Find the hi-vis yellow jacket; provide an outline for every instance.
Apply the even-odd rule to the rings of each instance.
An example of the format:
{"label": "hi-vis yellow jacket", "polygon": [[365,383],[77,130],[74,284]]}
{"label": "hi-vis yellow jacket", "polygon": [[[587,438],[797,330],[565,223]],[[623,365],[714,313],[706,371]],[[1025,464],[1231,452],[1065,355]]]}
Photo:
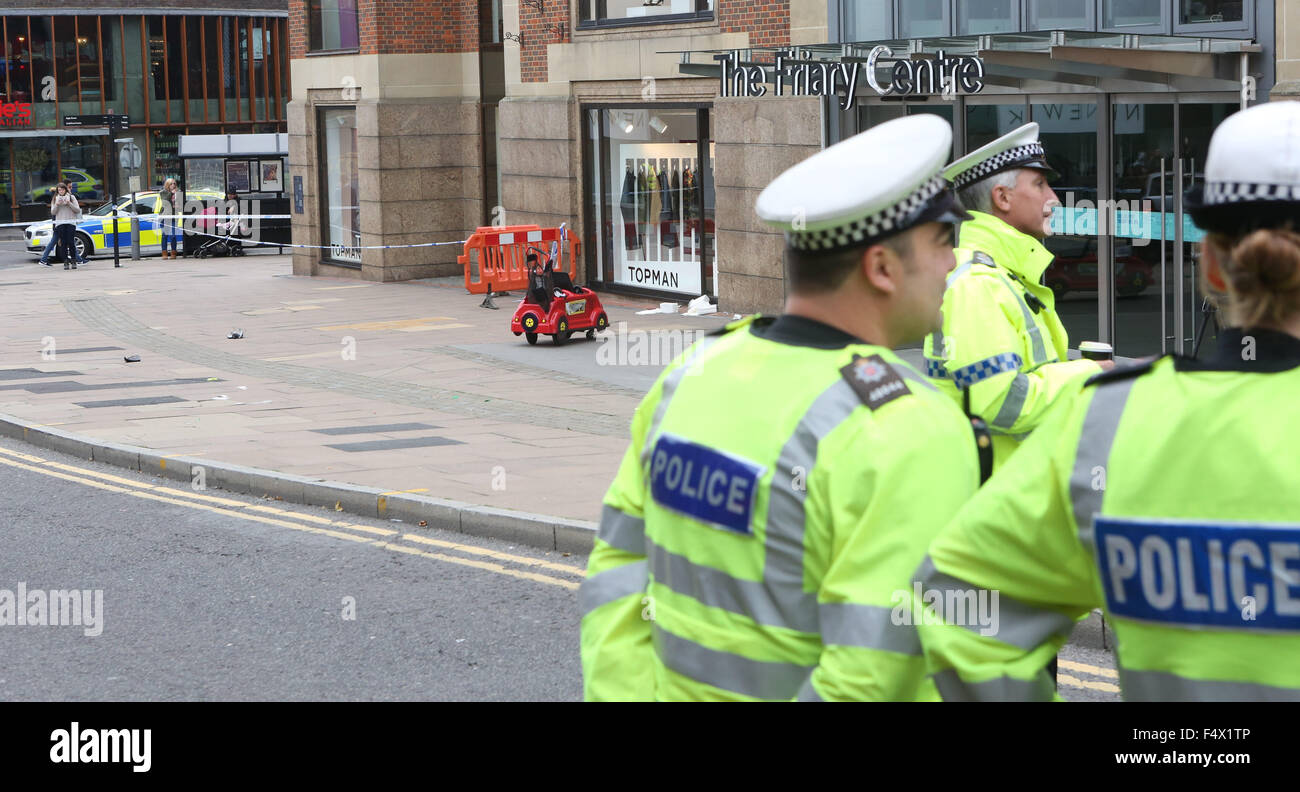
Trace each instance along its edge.
{"label": "hi-vis yellow jacket", "polygon": [[598,536],[579,595],[584,693],[587,700],[645,700],[936,699],[938,691],[927,681],[911,610],[911,577],[933,536],[975,492],[980,478],[972,425],[948,399],[893,353],[811,320],[785,315],[777,320],[748,318],[702,340],[666,369],[634,413],[631,445],[605,499]]}
{"label": "hi-vis yellow jacket", "polygon": [[1058,394],[1100,370],[1089,360],[1068,361],[1068,336],[1055,310],[1053,292],[1038,282],[1053,257],[1039,241],[1013,228],[997,217],[973,211],[974,219],[960,225],[957,267],[949,276],[943,304],[943,328],[926,339],[924,350],[928,376],[960,405],[964,388],[970,388],[970,412],[986,420],[993,435],[995,469],[1004,463],[1028,433],[1040,423]]}
{"label": "hi-vis yellow jacket", "polygon": [[918,626],[931,672],[945,700],[1049,700],[1058,697],[1044,668],[1068,639],[1077,618],[1102,605],[1115,632],[1120,686],[1125,700],[1211,700],[1300,701],[1300,467],[1295,450],[1300,441],[1294,394],[1300,391],[1300,340],[1275,330],[1223,330],[1217,355],[1206,362],[1172,357],[1096,376],[1078,394],[1070,395],[934,541],[916,577],[932,602],[954,603],[987,591],[999,594],[997,628],[980,632],[956,608],[938,612]]}

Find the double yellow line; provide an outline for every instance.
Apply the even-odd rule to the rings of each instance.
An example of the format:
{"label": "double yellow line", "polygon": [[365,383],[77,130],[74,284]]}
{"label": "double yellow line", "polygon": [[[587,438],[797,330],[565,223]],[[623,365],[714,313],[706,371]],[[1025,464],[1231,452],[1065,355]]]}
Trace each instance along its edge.
{"label": "double yellow line", "polygon": [[[260,523],[369,545],[391,551],[478,569],[505,576],[576,590],[585,573],[580,567],[389,529],[330,519],[326,517],[188,491],[183,489],[153,485],[0,448],[0,464],[111,492]],[[423,548],[434,547],[447,552],[432,552]],[[568,577],[558,577],[544,572],[559,573]]]}
{"label": "double yellow line", "polygon": [[1114,670],[1077,662],[1059,659],[1057,680],[1059,685],[1094,690],[1111,693],[1120,693],[1121,689],[1117,684],[1083,679],[1060,672],[1065,671],[1073,671],[1113,680],[1118,680],[1118,672]]}

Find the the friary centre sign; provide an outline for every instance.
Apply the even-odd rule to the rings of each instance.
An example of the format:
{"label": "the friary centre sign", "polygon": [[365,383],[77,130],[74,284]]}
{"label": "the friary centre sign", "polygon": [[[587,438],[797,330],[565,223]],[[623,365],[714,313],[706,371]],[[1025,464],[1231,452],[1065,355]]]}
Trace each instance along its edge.
{"label": "the friary centre sign", "polygon": [[[881,96],[904,96],[934,94],[956,95],[979,93],[984,87],[984,62],[977,56],[947,56],[941,49],[930,58],[913,60],[905,56],[896,56],[888,46],[880,45],[873,48],[865,60],[835,62],[801,57],[793,50],[778,53],[772,64],[742,63],[740,51],[713,56],[720,62],[721,97],[765,97],[771,82],[776,96],[840,96],[843,109],[853,108],[860,79]],[[877,70],[892,60],[893,64],[888,76],[882,83]]]}

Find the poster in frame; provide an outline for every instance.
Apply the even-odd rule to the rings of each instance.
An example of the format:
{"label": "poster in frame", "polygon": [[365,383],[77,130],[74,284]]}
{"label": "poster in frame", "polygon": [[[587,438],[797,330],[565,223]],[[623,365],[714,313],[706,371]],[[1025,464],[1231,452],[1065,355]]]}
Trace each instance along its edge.
{"label": "poster in frame", "polygon": [[226,161],[226,172],[227,192],[244,193],[251,191],[249,161]]}
{"label": "poster in frame", "polygon": [[258,164],[262,192],[280,192],[284,191],[283,174],[283,163],[279,160],[260,160]]}

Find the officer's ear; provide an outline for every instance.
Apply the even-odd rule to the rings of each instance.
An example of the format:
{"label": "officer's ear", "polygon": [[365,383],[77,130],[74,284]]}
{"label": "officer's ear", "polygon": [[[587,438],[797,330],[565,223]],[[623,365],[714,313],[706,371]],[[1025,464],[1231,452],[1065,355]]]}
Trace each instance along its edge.
{"label": "officer's ear", "polygon": [[886,244],[874,244],[865,250],[860,261],[861,270],[868,284],[876,291],[890,296],[897,291],[903,269],[903,263],[897,252]]}
{"label": "officer's ear", "polygon": [[1204,261],[1204,276],[1210,287],[1221,294],[1227,294],[1228,290],[1223,271],[1219,252],[1208,238],[1202,240],[1201,245],[1202,260]]}

